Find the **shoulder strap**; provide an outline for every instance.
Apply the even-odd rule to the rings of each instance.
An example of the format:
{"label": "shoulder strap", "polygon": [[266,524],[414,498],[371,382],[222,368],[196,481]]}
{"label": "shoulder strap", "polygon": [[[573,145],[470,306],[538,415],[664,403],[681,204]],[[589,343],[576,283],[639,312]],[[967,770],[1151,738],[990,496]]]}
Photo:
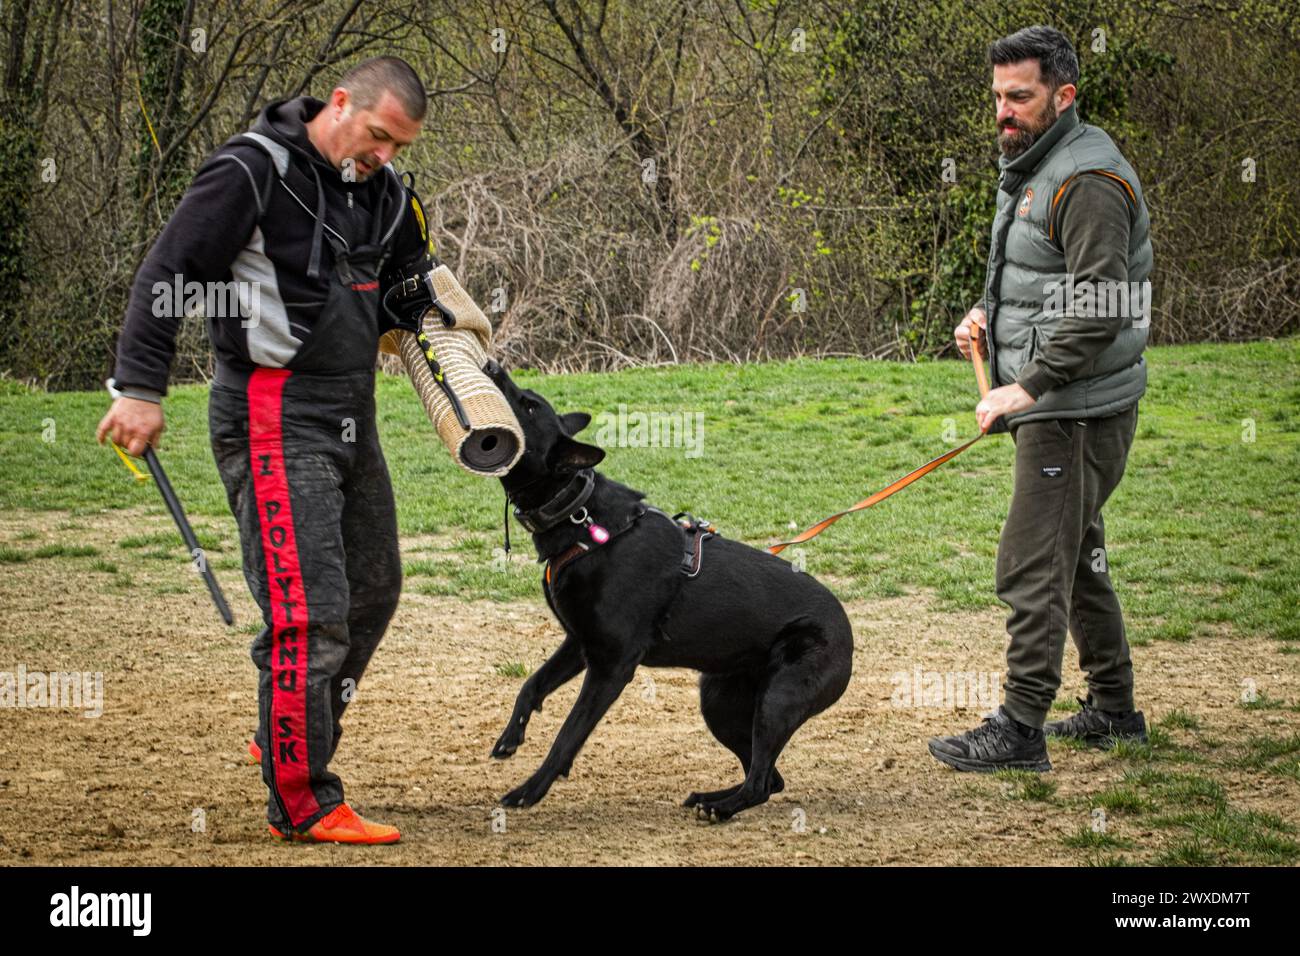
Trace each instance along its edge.
{"label": "shoulder strap", "polygon": [[[395,235],[405,216],[407,211],[408,188],[404,182],[403,175],[399,175],[390,162],[384,166],[394,179],[396,186],[396,201],[394,205],[394,214],[387,230],[380,239],[380,245],[387,247]],[[407,172],[404,176],[410,176],[413,183],[413,174]],[[421,225],[423,221],[421,216]]]}
{"label": "shoulder strap", "polygon": [[243,140],[255,145],[267,154],[271,160],[264,185],[259,189],[251,169],[239,156],[229,153],[217,157],[217,161],[228,161],[236,163],[245,171],[251,185],[258,208],[259,221],[265,213],[276,178],[283,178],[288,171],[289,159],[288,150],[280,144],[261,134],[253,132],[245,132],[232,137],[222,146],[240,145]]}
{"label": "shoulder strap", "polygon": [[[394,216],[380,239],[380,244],[386,246],[392,239],[405,216],[408,196],[412,199],[423,231],[427,234],[422,208],[412,189],[405,184],[403,176],[409,177],[413,186],[413,174],[407,173],[399,175],[390,162],[384,167],[392,178],[395,186],[397,200],[394,204]],[[286,176],[290,166],[290,154],[286,147],[267,136],[253,131],[246,131],[231,138],[227,145],[242,139],[255,144],[268,154],[272,161],[272,170],[282,181]],[[259,216],[265,213],[266,199],[255,189],[255,194],[258,198]],[[236,156],[223,157],[240,163],[248,171],[251,180],[252,174]]]}
{"label": "shoulder strap", "polygon": [[289,152],[287,148],[264,135],[251,131],[237,135],[236,139],[243,138],[253,141],[266,151],[271,157],[278,175],[282,178],[287,175],[290,162]]}

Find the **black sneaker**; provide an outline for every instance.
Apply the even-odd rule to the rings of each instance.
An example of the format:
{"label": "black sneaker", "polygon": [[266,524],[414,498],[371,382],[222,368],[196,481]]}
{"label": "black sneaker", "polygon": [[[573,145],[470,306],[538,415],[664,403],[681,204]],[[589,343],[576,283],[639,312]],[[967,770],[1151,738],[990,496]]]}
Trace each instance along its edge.
{"label": "black sneaker", "polygon": [[1035,730],[1027,734],[1000,706],[995,713],[985,718],[981,725],[961,735],[931,739],[928,744],[929,751],[938,760],[960,771],[991,772],[1004,769],[1021,769],[1042,772],[1051,770],[1043,732]]}
{"label": "black sneaker", "polygon": [[1134,710],[1125,715],[1099,709],[1092,705],[1092,694],[1086,699],[1076,698],[1081,706],[1081,711],[1064,720],[1047,723],[1044,728],[1045,734],[1055,737],[1079,739],[1094,747],[1109,749],[1119,740],[1145,744],[1149,742],[1143,712]]}

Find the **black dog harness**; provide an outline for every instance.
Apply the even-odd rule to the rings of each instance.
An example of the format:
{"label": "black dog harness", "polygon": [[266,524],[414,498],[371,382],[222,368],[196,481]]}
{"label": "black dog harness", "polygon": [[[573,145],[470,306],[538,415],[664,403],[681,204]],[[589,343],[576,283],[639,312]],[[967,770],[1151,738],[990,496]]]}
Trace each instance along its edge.
{"label": "black dog harness", "polygon": [[[670,518],[684,533],[684,551],[680,571],[688,578],[695,578],[701,570],[703,553],[703,541],[717,534],[715,527],[708,521],[696,517],[687,512],[680,512]],[[666,513],[648,506],[648,510],[653,510],[666,517]]]}
{"label": "black dog harness", "polygon": [[[695,578],[702,568],[703,542],[717,533],[715,528],[709,523],[684,512],[671,517],[661,510],[647,505],[642,505],[639,511],[624,525],[608,535],[604,540],[591,543],[579,542],[548,560],[545,575],[545,582],[549,585],[554,581],[561,568],[578,558],[590,553],[596,547],[607,542],[635,525],[638,519],[647,512],[653,512],[672,522],[683,533],[683,553],[679,569],[686,578]],[[582,523],[578,516],[570,516],[575,523]],[[587,521],[591,520],[586,514],[585,506],[582,512]]]}
{"label": "black dog harness", "polygon": [[642,515],[650,511],[672,522],[683,533],[683,553],[680,565],[681,574],[689,578],[697,577],[702,566],[703,542],[718,533],[713,525],[686,512],[680,512],[672,516],[655,507],[641,504],[626,522],[612,531],[594,521],[585,506],[595,488],[595,474],[592,468],[577,471],[571,480],[551,499],[537,508],[526,510],[514,509],[515,518],[531,533],[539,535],[567,521],[587,528],[591,543],[580,541],[546,560],[545,582],[549,585],[564,566],[633,527]]}

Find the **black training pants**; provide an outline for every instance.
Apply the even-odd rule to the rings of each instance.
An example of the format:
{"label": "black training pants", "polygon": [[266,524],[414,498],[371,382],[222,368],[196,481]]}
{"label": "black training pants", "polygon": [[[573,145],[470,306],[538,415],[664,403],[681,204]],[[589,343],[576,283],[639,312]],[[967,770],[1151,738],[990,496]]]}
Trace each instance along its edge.
{"label": "black training pants", "polygon": [[397,605],[402,578],[394,499],[376,429],[373,371],[311,375],[261,367],[244,380],[219,377],[209,396],[211,446],[239,529],[245,579],[263,614],[265,626],[252,643],[251,656],[259,671],[259,724],[256,738],[263,751],[262,772],[269,790],[268,821],[282,832],[303,830],[344,802],[341,780],[327,769],[341,736],[341,717]]}

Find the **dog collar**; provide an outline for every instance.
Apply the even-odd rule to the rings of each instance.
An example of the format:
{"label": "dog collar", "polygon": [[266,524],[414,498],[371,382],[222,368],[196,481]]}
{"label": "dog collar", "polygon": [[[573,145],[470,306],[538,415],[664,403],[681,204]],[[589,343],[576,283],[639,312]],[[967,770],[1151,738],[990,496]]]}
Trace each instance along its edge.
{"label": "dog collar", "polygon": [[583,517],[575,520],[575,523],[590,523],[590,519],[586,514],[584,506],[594,490],[595,474],[592,468],[580,470],[552,499],[539,507],[524,511],[515,506],[514,515],[523,527],[533,534],[542,534],[581,512]]}

